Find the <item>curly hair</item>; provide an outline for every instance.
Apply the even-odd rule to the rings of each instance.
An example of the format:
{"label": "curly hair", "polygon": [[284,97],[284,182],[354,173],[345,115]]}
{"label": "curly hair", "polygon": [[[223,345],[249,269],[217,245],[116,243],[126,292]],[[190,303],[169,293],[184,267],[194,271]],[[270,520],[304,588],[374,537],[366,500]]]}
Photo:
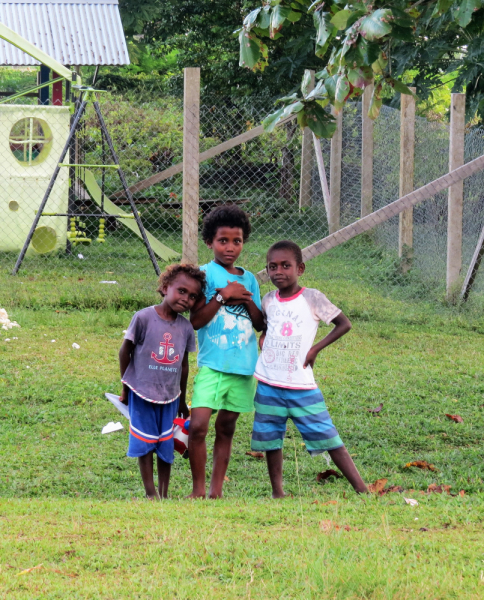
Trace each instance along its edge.
{"label": "curly hair", "polygon": [[272,252],[278,250],[287,250],[293,253],[295,259],[297,264],[304,263],[301,249],[296,243],[290,240],[283,240],[273,244],[267,252],[267,256],[266,260],[269,261],[269,257]]}
{"label": "curly hair", "polygon": [[200,294],[204,294],[206,286],[206,274],[195,265],[186,263],[187,264],[173,264],[167,267],[164,272],[159,275],[157,292],[159,292],[161,296],[164,296],[163,291],[163,287],[170,285],[180,274],[184,274],[198,281],[201,287]]}
{"label": "curly hair", "polygon": [[251,232],[251,227],[248,215],[236,205],[223,205],[215,208],[206,216],[203,221],[202,238],[205,243],[211,243],[217,232],[220,227],[238,227],[242,229],[243,233],[243,242],[247,241]]}

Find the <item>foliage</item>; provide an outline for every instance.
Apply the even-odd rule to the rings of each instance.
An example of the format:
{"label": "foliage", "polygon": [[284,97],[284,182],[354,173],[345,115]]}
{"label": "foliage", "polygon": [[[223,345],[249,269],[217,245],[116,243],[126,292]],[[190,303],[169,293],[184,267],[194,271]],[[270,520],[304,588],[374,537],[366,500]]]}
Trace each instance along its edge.
{"label": "foliage", "polygon": [[[300,125],[310,127],[318,137],[332,137],[331,117],[321,109],[329,104],[337,114],[346,102],[360,95],[366,86],[373,84],[374,88],[368,115],[372,118],[377,117],[383,101],[382,96],[386,85],[398,93],[411,94],[401,77],[410,66],[419,73],[415,79],[419,92],[428,93],[432,83],[439,82],[444,72],[457,72],[454,89],[467,85],[470,111],[477,109],[484,111],[484,99],[481,106],[480,91],[484,86],[480,77],[481,44],[480,39],[484,24],[484,11],[479,0],[448,0],[410,2],[406,0],[397,0],[389,5],[384,1],[347,3],[340,0],[325,2],[305,0],[273,0],[247,14],[239,31],[240,49],[240,65],[255,70],[264,70],[272,41],[291,30],[294,22],[302,22],[311,29],[313,50],[322,68],[316,75],[318,83],[311,93],[304,78],[299,93],[284,98],[284,106],[265,121],[268,128],[295,112]],[[287,48],[288,55],[297,55],[297,49]],[[313,16],[312,26],[303,17]]]}

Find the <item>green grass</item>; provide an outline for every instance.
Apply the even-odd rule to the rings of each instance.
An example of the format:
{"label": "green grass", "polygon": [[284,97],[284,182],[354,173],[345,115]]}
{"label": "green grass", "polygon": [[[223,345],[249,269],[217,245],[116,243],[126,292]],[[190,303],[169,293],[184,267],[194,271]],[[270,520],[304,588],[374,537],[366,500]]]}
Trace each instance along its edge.
{"label": "green grass", "polygon": [[[0,591],[8,598],[322,598],[480,598],[483,592],[483,553],[484,467],[482,462],[484,369],[484,322],[480,310],[407,299],[403,285],[397,294],[377,285],[371,277],[371,264],[362,260],[356,265],[335,253],[310,262],[302,284],[322,289],[353,320],[353,330],[319,357],[315,374],[336,425],[366,482],[385,477],[391,485],[401,485],[420,504],[415,509],[405,504],[401,494],[359,499],[343,479],[317,484],[316,473],[327,468],[324,458],[310,459],[295,428],[290,423],[285,448],[285,486],[294,497],[278,503],[268,500],[270,490],[264,462],[245,455],[250,448],[251,414],[240,417],[223,501],[189,503],[182,499],[191,490],[188,462],[176,457],[171,484],[171,501],[153,505],[145,501],[136,462],[126,457],[127,431],[101,436],[101,427],[118,416],[102,395],[120,390],[116,353],[134,310],[156,301],[153,282],[126,277],[129,287],[96,289],[97,274],[71,274],[68,280],[28,273],[1,286],[0,302],[23,327],[0,333]],[[255,244],[246,248],[243,264],[255,270],[264,256]],[[464,490],[465,496],[425,495],[430,483],[450,485],[453,493]],[[404,467],[413,460],[424,460],[435,465],[437,472]],[[342,527],[327,534],[321,531],[318,523],[329,519]],[[445,417],[446,413],[462,415],[464,422],[458,425]],[[377,417],[366,411],[384,402],[383,410]],[[17,573],[41,563],[44,567],[17,577]],[[192,356],[189,397],[196,368]],[[103,278],[122,279],[121,269]]]}
{"label": "green grass", "polygon": [[[419,498],[419,507],[411,508],[399,497],[347,499],[334,494],[335,504],[327,505],[289,499],[281,502],[243,500],[152,504],[147,501],[107,502],[52,500],[0,501],[0,588],[4,597],[17,600],[48,599],[208,599],[246,598],[281,599],[357,599],[392,600],[479,599],[484,591],[482,544],[484,515],[482,505],[475,499],[434,496]],[[320,528],[330,521],[334,528],[326,533]],[[32,567],[39,567],[27,573],[21,572]]]}

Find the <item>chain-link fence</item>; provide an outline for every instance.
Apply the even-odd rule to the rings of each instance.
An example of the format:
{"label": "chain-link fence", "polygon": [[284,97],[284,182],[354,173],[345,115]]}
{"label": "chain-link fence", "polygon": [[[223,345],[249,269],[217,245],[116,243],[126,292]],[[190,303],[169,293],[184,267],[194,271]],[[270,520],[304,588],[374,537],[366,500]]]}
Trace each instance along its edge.
{"label": "chain-link fence", "polygon": [[[199,201],[193,231],[199,229],[203,216],[216,205],[234,203],[250,213],[252,225],[249,267],[256,271],[264,266],[265,250],[276,239],[291,238],[305,248],[328,235],[328,222],[317,159],[313,144],[305,159],[310,164],[301,169],[303,136],[295,121],[288,121],[269,134],[256,135],[261,122],[272,108],[265,99],[204,98],[200,101],[199,150],[203,157],[199,169]],[[118,296],[124,288],[138,289],[153,285],[153,268],[131,205],[92,105],[88,105],[76,138],[65,159],[62,166],[19,272],[19,277],[42,277],[49,280],[76,279],[81,285],[101,286],[118,285]],[[179,260],[183,247],[183,101],[177,98],[164,98],[138,105],[113,96],[101,97],[101,107],[107,127],[150,244],[160,264]],[[17,261],[67,137],[70,115],[67,107],[17,105],[0,107],[1,136],[0,164],[1,218],[0,267],[4,282]],[[398,257],[399,215],[395,216],[371,229],[368,234],[332,250],[326,257],[341,264],[359,265],[353,272],[373,284],[418,295],[444,296],[447,235],[447,191],[443,191],[413,208],[413,259],[409,271]],[[386,206],[399,197],[400,111],[385,106],[374,125],[373,211]],[[359,220],[361,208],[361,170],[362,126],[361,103],[353,103],[344,108],[342,134],[341,191],[339,210],[340,228]],[[415,130],[415,189],[436,179],[448,171],[449,130],[446,125],[417,118]],[[465,181],[463,251],[465,272],[483,224],[482,173],[477,173]],[[465,161],[484,154],[484,135],[481,129],[470,129],[466,135]],[[331,143],[323,139],[321,145],[326,175],[329,181],[331,168]],[[199,243],[201,263],[210,257]],[[242,142],[227,149],[235,136],[242,136]],[[484,276],[478,277],[476,290],[483,289]],[[304,200],[302,188],[310,191]]]}

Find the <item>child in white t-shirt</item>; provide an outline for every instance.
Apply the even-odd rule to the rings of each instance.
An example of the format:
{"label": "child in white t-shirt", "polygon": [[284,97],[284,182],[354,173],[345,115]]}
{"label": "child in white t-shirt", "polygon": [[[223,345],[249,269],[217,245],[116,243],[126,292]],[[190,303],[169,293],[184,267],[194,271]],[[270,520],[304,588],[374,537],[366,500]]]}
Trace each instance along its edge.
{"label": "child in white t-shirt", "polygon": [[[357,492],[362,493],[368,491],[330,418],[321,392],[315,382],[312,368],[320,351],[347,333],[352,327],[347,317],[318,290],[300,287],[298,280],[305,270],[300,247],[292,241],[285,240],[272,245],[267,254],[267,271],[272,282],[278,289],[265,295],[262,301],[262,311],[268,327],[260,339],[261,354],[258,360],[254,376],[259,381],[255,399],[256,410],[251,443],[252,450],[265,452],[274,498],[284,497],[282,474],[282,449],[286,428],[287,419],[291,418],[303,437],[307,449],[312,456],[326,451]],[[335,328],[319,342],[313,345],[320,320]]]}

